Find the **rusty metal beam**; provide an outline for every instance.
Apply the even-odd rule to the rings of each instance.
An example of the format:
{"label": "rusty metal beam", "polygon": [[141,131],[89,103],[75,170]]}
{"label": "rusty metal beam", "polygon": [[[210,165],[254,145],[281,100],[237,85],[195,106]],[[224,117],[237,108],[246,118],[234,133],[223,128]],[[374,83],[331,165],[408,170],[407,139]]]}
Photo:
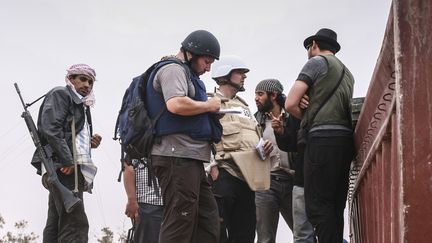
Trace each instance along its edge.
{"label": "rusty metal beam", "polygon": [[351,169],[349,194],[351,242],[429,242],[432,237],[432,200],[432,35],[432,0],[393,0],[382,47],[358,121],[355,132],[355,141],[357,152],[356,160]]}
{"label": "rusty metal beam", "polygon": [[397,107],[396,114],[399,132],[398,147],[400,153],[398,157],[399,162],[402,166],[402,204],[400,209],[403,217],[401,235],[404,242],[429,242],[432,237],[432,219],[432,175],[432,57],[432,1],[412,0],[394,0],[395,26],[396,85]]}

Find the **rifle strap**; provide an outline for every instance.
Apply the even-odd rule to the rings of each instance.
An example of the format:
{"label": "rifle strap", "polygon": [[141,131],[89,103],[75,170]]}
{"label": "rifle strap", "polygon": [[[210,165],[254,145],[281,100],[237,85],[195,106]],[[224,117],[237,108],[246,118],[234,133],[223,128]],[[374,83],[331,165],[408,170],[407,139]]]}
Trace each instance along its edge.
{"label": "rifle strap", "polygon": [[73,155],[74,167],[74,188],[73,192],[76,194],[79,192],[78,187],[78,171],[77,158],[76,139],[76,132],[75,121],[75,117],[73,114],[71,126],[72,138],[72,144],[73,152],[72,150]]}

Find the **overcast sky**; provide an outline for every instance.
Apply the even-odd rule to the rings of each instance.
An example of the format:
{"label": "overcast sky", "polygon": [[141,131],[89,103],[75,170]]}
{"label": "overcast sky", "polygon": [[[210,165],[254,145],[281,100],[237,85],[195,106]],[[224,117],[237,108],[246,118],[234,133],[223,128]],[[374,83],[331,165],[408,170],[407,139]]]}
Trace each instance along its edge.
{"label": "overcast sky", "polygon": [[[94,162],[99,166],[93,195],[85,194],[85,205],[90,224],[90,238],[103,227],[109,227],[116,232],[130,227],[130,222],[124,215],[126,198],[122,184],[116,181],[119,170],[119,144],[112,139],[115,121],[123,93],[132,78],[144,72],[147,67],[165,55],[176,54],[184,38],[191,32],[198,29],[207,29],[219,39],[222,54],[234,54],[243,58],[250,68],[245,84],[246,92],[240,94],[250,105],[252,111],[256,111],[254,100],[255,85],[261,80],[267,78],[277,78],[282,82],[287,92],[307,59],[307,54],[302,45],[305,38],[316,33],[322,27],[331,28],[337,32],[341,50],[337,55],[352,72],[356,80],[354,97],[365,96],[379,54],[390,9],[391,0],[277,0],[273,1],[229,0],[208,1],[186,0],[181,1],[81,0],[70,1],[62,0],[15,1],[0,0],[0,79],[3,89],[0,99],[2,116],[0,130],[0,213],[6,220],[8,228],[12,227],[12,223],[22,219],[29,221],[29,229],[41,237],[46,218],[48,193],[40,184],[40,178],[30,164],[34,147],[21,116],[22,107],[13,86],[14,81],[18,83],[25,100],[29,102],[39,97],[55,86],[64,85],[65,69],[74,63],[86,63],[95,68],[98,80],[95,84],[96,104],[93,110],[94,130],[104,138],[99,149],[93,151]],[[278,235],[278,242],[291,242],[291,235],[283,222]],[[215,84],[207,74],[202,76],[209,91],[214,89]],[[30,108],[35,121],[40,102]]]}

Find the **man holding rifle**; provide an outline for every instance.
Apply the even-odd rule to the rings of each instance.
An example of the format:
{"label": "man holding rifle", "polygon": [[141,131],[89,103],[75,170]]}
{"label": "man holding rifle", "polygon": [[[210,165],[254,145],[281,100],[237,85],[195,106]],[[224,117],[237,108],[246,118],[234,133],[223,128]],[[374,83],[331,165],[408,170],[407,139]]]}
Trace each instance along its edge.
{"label": "man holding rifle", "polygon": [[[73,191],[76,196],[83,200],[83,191],[91,192],[94,177],[97,169],[91,158],[90,149],[99,147],[102,137],[93,133],[90,111],[90,107],[94,104],[95,100],[93,92],[93,86],[96,75],[94,69],[85,64],[76,64],[67,69],[67,74],[65,80],[67,85],[63,87],[56,87],[48,92],[40,108],[37,125],[41,143],[44,147],[46,154],[52,154],[50,161],[52,167],[45,170],[48,172],[53,167],[59,181],[68,189]],[[87,242],[89,226],[83,203],[76,203],[69,208],[62,192],[57,188],[53,188],[48,174],[43,180],[50,190],[49,199],[48,217],[43,234],[43,242],[49,243],[56,242]],[[38,173],[42,174],[41,153],[37,150],[32,160],[32,164],[38,169]]]}

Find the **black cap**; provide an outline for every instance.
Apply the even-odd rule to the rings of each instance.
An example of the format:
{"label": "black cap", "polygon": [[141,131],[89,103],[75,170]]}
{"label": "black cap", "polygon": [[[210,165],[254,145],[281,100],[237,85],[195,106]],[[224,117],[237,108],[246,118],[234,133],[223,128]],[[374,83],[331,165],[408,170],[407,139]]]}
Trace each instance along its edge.
{"label": "black cap", "polygon": [[305,39],[303,44],[306,49],[314,40],[318,42],[323,42],[327,44],[330,48],[330,51],[336,53],[341,49],[340,45],[337,41],[337,34],[333,30],[325,28],[321,28],[316,34]]}

